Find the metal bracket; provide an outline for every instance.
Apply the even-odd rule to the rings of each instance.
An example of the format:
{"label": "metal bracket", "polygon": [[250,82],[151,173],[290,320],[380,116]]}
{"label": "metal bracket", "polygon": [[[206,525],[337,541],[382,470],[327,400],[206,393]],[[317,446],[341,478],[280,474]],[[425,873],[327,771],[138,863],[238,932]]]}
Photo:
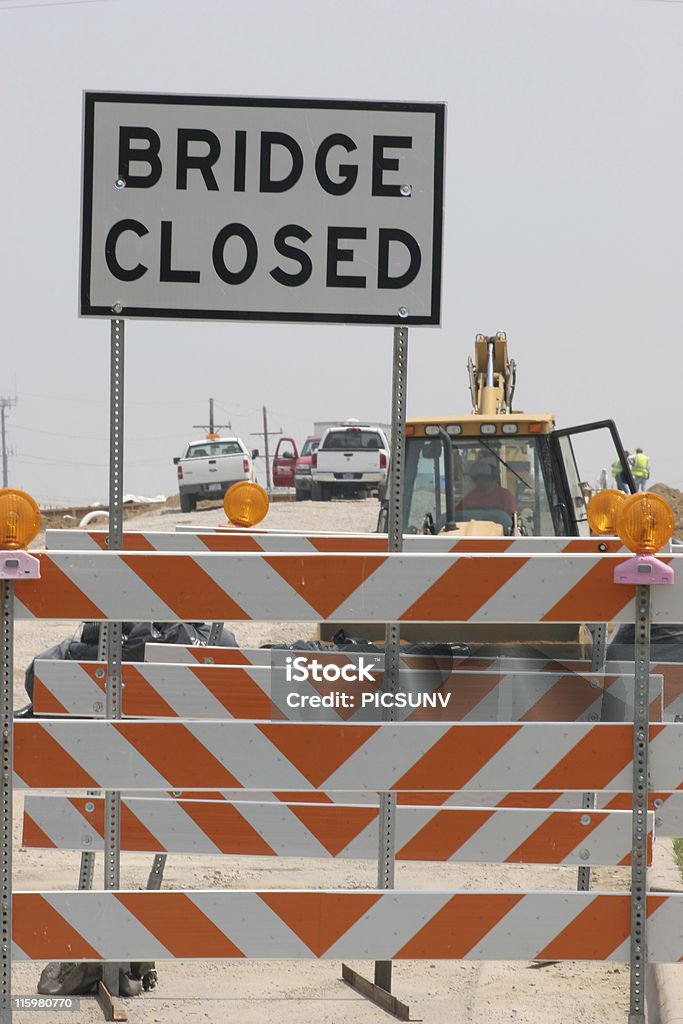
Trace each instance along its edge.
{"label": "metal bracket", "polygon": [[409,1007],[379,985],[372,983],[342,962],[342,980],[364,996],[401,1021],[410,1021]]}
{"label": "metal bracket", "polygon": [[616,568],[614,574],[614,582],[639,586],[656,584],[661,585],[670,585],[674,583],[674,569],[652,555],[637,555]]}
{"label": "metal bracket", "polygon": [[98,982],[98,999],[103,1008],[105,1019],[109,1021],[122,1022],[128,1021],[128,1017],[119,999],[112,995],[104,981]]}
{"label": "metal bracket", "polygon": [[0,579],[4,580],[29,579],[40,579],[40,560],[22,550],[12,550],[10,551],[0,551]]}

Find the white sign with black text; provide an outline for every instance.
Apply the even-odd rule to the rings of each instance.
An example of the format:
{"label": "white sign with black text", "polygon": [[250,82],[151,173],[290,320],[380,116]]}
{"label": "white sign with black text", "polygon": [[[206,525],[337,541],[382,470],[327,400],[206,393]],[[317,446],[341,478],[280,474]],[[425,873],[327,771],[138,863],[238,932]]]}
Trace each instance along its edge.
{"label": "white sign with black text", "polygon": [[445,116],[444,104],[241,98],[116,93],[85,93],[80,313],[84,316],[434,325],[440,322]]}

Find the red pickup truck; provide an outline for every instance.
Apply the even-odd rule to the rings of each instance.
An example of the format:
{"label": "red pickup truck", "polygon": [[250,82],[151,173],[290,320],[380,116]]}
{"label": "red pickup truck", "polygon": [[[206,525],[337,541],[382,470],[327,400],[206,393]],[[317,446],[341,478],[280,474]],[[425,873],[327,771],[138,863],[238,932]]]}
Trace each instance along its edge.
{"label": "red pickup truck", "polygon": [[299,452],[296,442],[292,437],[283,437],[279,440],[273,460],[272,473],[273,487],[280,487],[295,488],[296,500],[303,500],[311,497],[311,457],[317,449],[320,442],[320,436],[308,436]]}

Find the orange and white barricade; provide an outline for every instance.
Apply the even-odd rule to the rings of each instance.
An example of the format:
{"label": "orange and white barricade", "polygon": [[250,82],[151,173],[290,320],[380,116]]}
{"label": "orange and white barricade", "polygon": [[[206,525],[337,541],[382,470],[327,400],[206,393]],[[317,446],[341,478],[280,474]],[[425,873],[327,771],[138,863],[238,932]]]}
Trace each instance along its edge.
{"label": "orange and white barricade", "polygon": [[[231,852],[251,843],[269,856],[313,850],[333,856],[365,856],[378,829],[376,808],[359,801],[353,808],[315,802],[320,795],[398,792],[416,800],[400,806],[398,854],[407,858],[477,859],[499,848],[499,860],[531,862],[554,855],[553,863],[629,863],[633,848],[629,809],[507,809],[419,806],[421,794],[466,795],[519,792],[541,797],[596,792],[627,801],[634,792],[634,727],[626,723],[519,721],[300,722],[242,718],[193,716],[172,697],[153,682],[182,668],[185,687],[210,688],[207,666],[151,666],[134,666],[140,693],[152,691],[172,709],[157,719],[86,721],[51,718],[15,722],[14,785],[27,790],[124,790],[127,824],[122,830],[122,849],[138,849],[145,829],[150,848],[170,849],[173,817],[188,819],[180,844]],[[627,961],[632,947],[633,899],[621,893],[377,891],[236,891],[15,893],[12,949],[17,959],[145,960],[170,958],[483,959],[589,959]],[[165,552],[135,550],[114,553],[100,550],[40,553],[41,579],[16,581],[15,606],[17,616],[98,620],[324,620],[392,622],[633,622],[640,614],[635,587],[614,583],[614,570],[625,563],[624,553],[448,553],[201,551]],[[97,798],[30,796],[27,805],[31,842],[48,846],[76,845],[78,834],[101,835],[103,811]],[[683,788],[683,725],[653,720],[645,735],[651,790],[666,796]],[[648,892],[645,902],[649,961],[670,962],[683,958],[683,895]],[[683,573],[670,586],[654,589],[650,619],[661,623],[680,619]],[[102,696],[96,669],[71,665],[92,705]],[[300,795],[299,801],[259,800],[259,794],[285,791]],[[263,681],[246,670],[246,676],[270,704]],[[654,809],[641,823],[651,845]],[[218,789],[234,794],[228,801],[204,798]],[[74,693],[56,699],[68,715]],[[182,794],[179,800],[160,799],[171,791]]]}

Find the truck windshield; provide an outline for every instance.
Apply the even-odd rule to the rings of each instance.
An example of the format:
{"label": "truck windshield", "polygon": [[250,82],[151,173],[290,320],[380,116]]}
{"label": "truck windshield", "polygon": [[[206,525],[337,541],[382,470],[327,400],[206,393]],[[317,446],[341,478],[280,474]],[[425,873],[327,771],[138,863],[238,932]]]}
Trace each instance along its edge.
{"label": "truck windshield", "polygon": [[[511,530],[515,513],[522,530],[528,535],[542,536],[555,534],[539,447],[540,438],[519,437],[452,438],[453,460],[455,521],[466,521],[475,519],[500,523],[507,535]],[[441,439],[429,437],[407,438],[406,459],[406,486],[404,518],[406,532],[422,533],[430,518],[437,532],[444,528],[446,518],[444,450]]]}
{"label": "truck windshield", "polygon": [[317,450],[320,443],[320,438],[310,438],[305,441],[301,452],[301,456],[304,457],[312,455]]}
{"label": "truck windshield", "polygon": [[357,428],[350,428],[346,430],[330,431],[321,445],[321,450],[377,450],[385,448],[385,444],[381,436],[377,431]]}
{"label": "truck windshield", "polygon": [[206,442],[188,446],[186,458],[193,458],[212,457],[237,454],[243,454],[242,449],[237,441],[225,441]]}

